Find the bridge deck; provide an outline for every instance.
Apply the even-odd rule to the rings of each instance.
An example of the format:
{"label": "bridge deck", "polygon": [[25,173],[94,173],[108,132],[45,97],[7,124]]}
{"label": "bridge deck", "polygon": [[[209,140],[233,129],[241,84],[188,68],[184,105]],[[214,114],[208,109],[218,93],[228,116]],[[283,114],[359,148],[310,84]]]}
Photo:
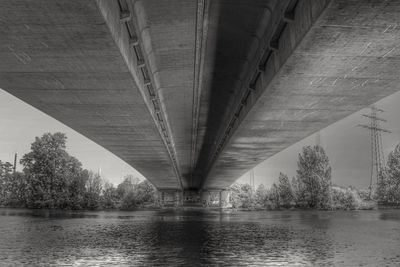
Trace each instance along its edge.
{"label": "bridge deck", "polygon": [[76,130],[111,151],[139,171],[157,187],[163,189],[212,189],[225,188],[256,164],[326,126],[400,89],[399,83],[400,3],[395,1],[341,0],[233,0],[166,0],[100,0],[92,1],[70,0],[0,0],[0,87]]}

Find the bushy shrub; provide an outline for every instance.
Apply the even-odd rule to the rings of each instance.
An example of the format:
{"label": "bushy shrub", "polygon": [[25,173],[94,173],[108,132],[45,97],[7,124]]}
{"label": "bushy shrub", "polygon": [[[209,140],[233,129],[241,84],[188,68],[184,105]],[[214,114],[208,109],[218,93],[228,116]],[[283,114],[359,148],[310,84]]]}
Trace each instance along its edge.
{"label": "bushy shrub", "polygon": [[351,188],[345,188],[334,186],[332,187],[331,188],[331,205],[330,205],[332,209],[341,209],[350,210],[359,209],[363,202],[359,195],[357,191]]}
{"label": "bushy shrub", "polygon": [[253,209],[255,208],[255,194],[253,190],[249,184],[242,184],[234,183],[230,188],[230,201],[232,205],[232,207],[236,208]]}

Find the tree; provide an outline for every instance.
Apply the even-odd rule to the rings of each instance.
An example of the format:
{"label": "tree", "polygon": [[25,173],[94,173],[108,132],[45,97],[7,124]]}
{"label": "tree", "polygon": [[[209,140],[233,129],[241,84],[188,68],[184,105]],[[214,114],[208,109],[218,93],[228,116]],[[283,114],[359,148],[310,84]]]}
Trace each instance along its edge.
{"label": "tree", "polygon": [[[377,186],[375,192],[375,198],[381,203],[387,203],[389,202],[388,198],[389,188],[389,180],[390,178],[388,174],[388,172],[385,168],[385,170],[381,170],[378,174],[377,182]],[[369,200],[372,196],[371,197],[369,193],[369,199],[368,197]]]}
{"label": "tree", "polygon": [[278,208],[280,205],[280,198],[279,189],[278,187],[274,182],[269,192],[268,197],[269,200],[272,205],[272,208]]}
{"label": "tree", "polygon": [[155,187],[147,180],[145,180],[141,182],[136,186],[136,201],[139,205],[143,205],[145,203],[154,203],[156,199],[156,195],[157,191]]}
{"label": "tree", "polygon": [[331,189],[331,208],[334,209],[341,209],[350,210],[359,209],[363,202],[356,189],[351,187],[345,188],[344,188],[337,186],[332,186]]}
{"label": "tree", "polygon": [[21,207],[25,205],[26,201],[26,182],[25,177],[22,173],[18,172],[14,172],[16,173],[10,173],[10,174],[6,176],[5,183],[5,187],[6,193],[5,197],[3,201],[3,204],[10,206],[17,207]]}
{"label": "tree", "polygon": [[89,173],[87,170],[81,170],[83,171],[79,171],[74,175],[69,176],[67,184],[68,184],[67,190],[68,192],[68,208],[77,210],[86,208],[86,185],[88,181]]}
{"label": "tree", "polygon": [[400,201],[400,144],[398,144],[393,151],[389,153],[387,163],[387,167],[379,174],[376,194],[379,201],[390,204],[398,204]]}
{"label": "tree", "polygon": [[299,180],[297,177],[292,177],[292,179],[291,183],[293,195],[293,199],[297,206],[304,206],[305,204],[305,197],[304,192],[305,194],[304,186]]}
{"label": "tree", "polygon": [[280,173],[279,176],[279,180],[278,189],[280,201],[283,206],[288,207],[290,206],[293,200],[294,200],[292,187],[289,180],[288,176],[282,173]]}
{"label": "tree", "polygon": [[255,203],[255,205],[260,208],[266,208],[269,206],[268,195],[268,189],[262,184],[260,184],[257,188],[255,194],[255,199],[254,197]]}
{"label": "tree", "polygon": [[112,183],[106,182],[105,183],[103,187],[103,196],[102,207],[106,209],[113,209],[117,207],[118,207],[119,201],[117,190]]}
{"label": "tree", "polygon": [[0,204],[7,204],[13,189],[12,186],[13,186],[12,182],[13,178],[13,166],[11,163],[7,162],[2,162],[0,159]]}
{"label": "tree", "polygon": [[117,192],[120,199],[122,199],[126,197],[126,196],[134,191],[135,187],[139,182],[139,179],[135,177],[132,175],[126,175],[123,180],[117,187]]}
{"label": "tree", "polygon": [[139,179],[134,177],[133,175],[127,175],[126,177],[125,175],[123,182],[121,183],[117,186],[117,190],[118,196],[121,201],[121,209],[127,210],[136,208],[138,205],[137,200],[135,196],[135,192],[136,188],[139,183]]}
{"label": "tree", "polygon": [[0,161],[0,205],[21,206],[32,208],[90,209],[107,208],[115,208],[130,209],[141,205],[155,203],[156,188],[146,180],[141,182],[132,175],[125,176],[123,181],[116,189],[113,184],[106,182],[103,187],[103,181],[99,174],[83,169],[81,162],[67,153],[66,148],[66,135],[62,133],[46,133],[36,139],[31,145],[31,151],[23,156],[20,162],[23,166],[23,173],[13,172],[12,163]]}
{"label": "tree", "polygon": [[297,175],[299,189],[301,190],[300,195],[303,196],[309,207],[316,208],[326,208],[329,206],[330,198],[331,174],[331,169],[328,158],[324,150],[321,146],[308,146],[303,148],[302,152],[299,156]]}
{"label": "tree", "polygon": [[89,209],[97,209],[100,207],[101,195],[103,187],[102,186],[102,180],[99,174],[91,171],[89,171],[88,174],[86,182],[86,192],[85,199],[86,207]]}
{"label": "tree", "polygon": [[75,158],[69,155],[66,151],[66,135],[58,132],[53,134],[49,133],[45,133],[42,137],[36,137],[34,142],[31,145],[31,151],[23,156],[20,162],[23,166],[23,171],[26,179],[27,187],[26,189],[27,199],[26,203],[28,207],[43,208],[67,208],[71,202],[71,192],[78,180],[82,178],[82,171],[81,163]]}
{"label": "tree", "polygon": [[4,175],[11,174],[12,174],[13,169],[13,165],[11,163],[7,162],[2,162],[0,159],[0,177],[4,177]]}
{"label": "tree", "polygon": [[238,208],[242,206],[242,203],[240,197],[241,192],[241,188],[240,184],[236,183],[235,183],[230,186],[230,193],[231,191],[230,198],[230,202],[234,208]]}
{"label": "tree", "polygon": [[240,208],[253,209],[255,205],[254,204],[254,199],[253,197],[254,193],[252,187],[248,184],[242,184],[234,183],[230,188],[231,193],[230,196],[230,201],[233,207],[236,208]]}

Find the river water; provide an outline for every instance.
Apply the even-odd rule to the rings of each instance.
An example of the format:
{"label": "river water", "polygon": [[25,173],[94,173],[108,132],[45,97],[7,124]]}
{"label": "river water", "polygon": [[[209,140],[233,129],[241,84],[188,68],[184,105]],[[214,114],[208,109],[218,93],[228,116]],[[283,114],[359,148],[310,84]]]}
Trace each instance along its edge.
{"label": "river water", "polygon": [[167,266],[364,266],[400,266],[400,210],[350,211],[329,212],[319,211],[289,211],[235,212],[174,210],[122,212],[58,212],[6,209],[0,209],[0,266]]}

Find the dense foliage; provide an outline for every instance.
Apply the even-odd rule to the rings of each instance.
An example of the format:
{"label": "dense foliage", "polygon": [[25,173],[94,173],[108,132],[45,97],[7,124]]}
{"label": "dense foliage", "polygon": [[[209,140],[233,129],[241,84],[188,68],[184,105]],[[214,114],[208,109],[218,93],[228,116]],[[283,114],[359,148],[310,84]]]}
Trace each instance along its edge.
{"label": "dense foliage", "polygon": [[278,179],[278,183],[273,185],[268,190],[263,184],[259,185],[257,189],[253,190],[248,184],[235,184],[231,186],[231,201],[234,208],[253,209],[304,208],[333,209],[353,209],[366,208],[367,206],[363,200],[366,194],[363,190],[359,192],[353,188],[343,188],[331,185],[331,168],[329,164],[329,160],[322,147],[318,146],[310,147],[303,147],[302,153],[299,155],[297,176],[290,181],[287,175],[280,173]]}
{"label": "dense foliage", "polygon": [[[146,180],[142,181],[130,175],[125,176],[122,182],[116,186],[102,179],[99,174],[83,169],[80,161],[68,154],[66,150],[66,137],[64,133],[45,134],[41,137],[37,137],[31,145],[31,151],[23,156],[20,162],[23,166],[23,172],[14,172],[12,163],[0,161],[0,206],[5,206],[37,208],[82,209],[123,209],[127,210],[145,206],[148,207],[156,205],[157,192],[154,186]],[[247,184],[235,184],[230,187],[230,202],[234,208],[255,209],[304,208],[331,209],[357,209],[367,207],[365,200],[370,200],[369,190],[357,190],[353,188],[343,188],[336,186],[332,186],[330,161],[321,146],[306,146],[299,155],[297,175],[290,180],[287,175],[280,172],[277,183],[268,188],[263,185],[258,186],[256,190]],[[389,155],[386,168],[380,173],[374,197],[383,204],[400,204],[400,143]]]}
{"label": "dense foliage", "polygon": [[353,188],[349,187],[350,188],[342,188],[337,186],[333,186],[331,189],[331,200],[330,205],[331,209],[350,209],[348,210],[358,209],[362,208],[365,205],[363,200],[358,191]]}
{"label": "dense foliage", "polygon": [[388,156],[386,169],[379,174],[376,192],[376,197],[378,201],[384,204],[400,204],[400,144],[398,144],[392,152]]}
{"label": "dense foliage", "polygon": [[321,146],[308,146],[303,148],[303,152],[299,155],[297,175],[297,190],[299,190],[297,194],[299,198],[297,201],[303,203],[312,208],[319,208],[323,209],[328,207],[329,203],[331,180],[331,169],[328,158]]}
{"label": "dense foliage", "polygon": [[66,137],[64,133],[46,134],[41,137],[37,137],[31,145],[31,151],[23,156],[20,162],[23,166],[23,173],[13,172],[13,165],[8,162],[0,162],[0,205],[34,208],[84,209],[109,209],[114,208],[131,209],[145,205],[150,205],[154,203],[156,190],[148,181],[141,181],[130,176],[125,177],[124,181],[115,188],[113,184],[103,181],[99,174],[83,169],[81,163],[66,152]]}
{"label": "dense foliage", "polygon": [[280,173],[278,180],[278,188],[277,193],[279,197],[279,200],[280,204],[286,207],[290,207],[292,204],[294,200],[294,196],[291,184],[287,175]]}

